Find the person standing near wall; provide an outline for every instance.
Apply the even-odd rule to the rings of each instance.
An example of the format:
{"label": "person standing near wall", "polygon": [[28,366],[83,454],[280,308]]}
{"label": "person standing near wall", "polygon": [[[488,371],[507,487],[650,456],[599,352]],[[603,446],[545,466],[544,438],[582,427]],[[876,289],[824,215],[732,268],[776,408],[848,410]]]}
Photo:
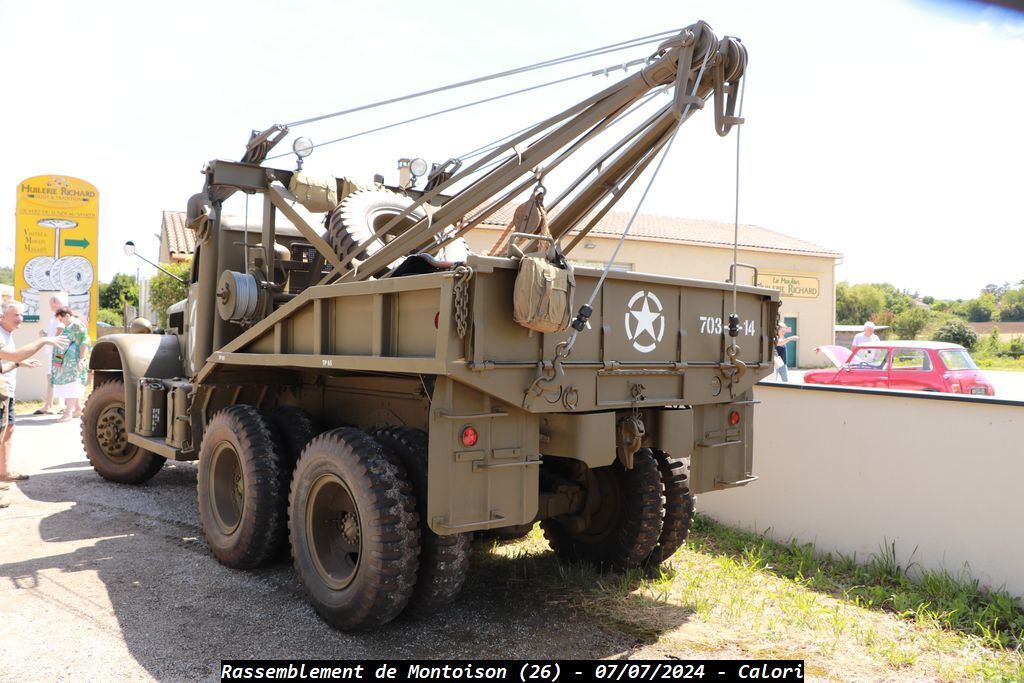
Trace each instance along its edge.
{"label": "person standing near wall", "polygon": [[80,402],[83,397],[88,374],[88,361],[91,341],[84,323],[75,316],[69,307],[63,306],[56,311],[56,318],[63,327],[63,336],[71,341],[64,351],[54,353],[51,380],[54,397],[64,399],[65,409],[59,421],[63,422],[81,416],[81,407]]}
{"label": "person standing near wall", "polygon": [[[59,337],[63,332],[65,326],[57,320],[56,313],[62,306],[68,306],[66,296],[62,293],[51,296],[49,302],[51,316],[46,328],[39,332],[40,337]],[[45,357],[44,366],[47,370],[47,392],[43,407],[35,411],[35,415],[48,415],[53,413],[53,401],[52,364],[53,354],[49,346],[44,347]]]}
{"label": "person standing near wall", "polygon": [[[22,325],[24,306],[19,301],[9,301],[0,308],[0,371],[4,380],[0,385],[0,397],[4,405],[0,415],[0,481],[5,482],[26,480],[28,476],[13,472],[10,468],[11,443],[14,426],[14,401],[16,386],[17,367],[37,367],[40,362],[29,358],[45,346],[52,346],[58,349],[64,349],[70,340],[65,337],[42,337],[20,348],[16,348],[13,341],[13,332]],[[0,507],[6,507],[8,503],[2,502]]]}
{"label": "person standing near wall", "polygon": [[875,327],[874,323],[869,320],[864,323],[862,332],[854,336],[852,346],[855,347],[869,343],[876,343],[880,341],[879,337],[874,333]]}
{"label": "person standing near wall", "polygon": [[786,343],[800,339],[796,335],[789,337],[784,336],[791,330],[785,323],[780,323],[777,330],[776,357],[775,366],[778,379],[783,382],[788,382],[788,377],[787,354]]}

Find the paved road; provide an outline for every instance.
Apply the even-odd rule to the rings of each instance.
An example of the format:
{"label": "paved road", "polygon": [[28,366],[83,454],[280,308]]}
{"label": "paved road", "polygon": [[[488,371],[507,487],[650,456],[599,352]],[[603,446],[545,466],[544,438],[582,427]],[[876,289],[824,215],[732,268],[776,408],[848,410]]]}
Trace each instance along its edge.
{"label": "paved road", "polygon": [[325,626],[307,605],[288,561],[254,572],[231,571],[215,562],[203,541],[195,505],[196,467],[190,463],[170,463],[147,485],[132,488],[103,482],[90,468],[79,445],[78,423],[55,424],[53,418],[19,418],[15,439],[15,467],[32,475],[3,494],[13,503],[0,514],[0,680],[211,680],[221,658],[390,658],[573,657],[666,656],[648,649],[640,653],[636,637],[608,630],[580,614],[566,611],[551,595],[540,595],[525,577],[489,581],[485,569],[473,569],[463,595],[452,608],[429,621],[397,621],[381,632],[357,635],[341,634]]}

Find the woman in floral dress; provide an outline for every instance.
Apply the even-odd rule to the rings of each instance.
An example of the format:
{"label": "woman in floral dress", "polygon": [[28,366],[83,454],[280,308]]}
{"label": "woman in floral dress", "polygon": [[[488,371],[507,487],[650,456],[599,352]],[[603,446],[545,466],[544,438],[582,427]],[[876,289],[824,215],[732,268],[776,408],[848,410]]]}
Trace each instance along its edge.
{"label": "woman in floral dress", "polygon": [[81,402],[87,380],[89,352],[91,341],[85,324],[73,314],[69,307],[60,307],[55,315],[60,324],[64,326],[63,336],[67,337],[72,341],[63,353],[55,352],[52,367],[52,382],[54,389],[54,397],[64,399],[66,409],[59,421],[67,421],[81,416]]}

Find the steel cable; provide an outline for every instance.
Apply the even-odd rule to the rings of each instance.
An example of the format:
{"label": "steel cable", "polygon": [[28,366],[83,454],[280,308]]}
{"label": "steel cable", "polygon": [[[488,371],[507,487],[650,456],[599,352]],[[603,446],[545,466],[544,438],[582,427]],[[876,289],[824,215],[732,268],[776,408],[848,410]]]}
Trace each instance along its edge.
{"label": "steel cable", "polygon": [[636,38],[573,54],[547,60],[533,64],[422,91],[403,96],[367,104],[331,113],[299,120],[284,124],[289,128],[295,127],[336,117],[449,90],[476,84],[552,66],[637,47],[659,41],[669,36],[678,34],[681,29],[674,29]]}

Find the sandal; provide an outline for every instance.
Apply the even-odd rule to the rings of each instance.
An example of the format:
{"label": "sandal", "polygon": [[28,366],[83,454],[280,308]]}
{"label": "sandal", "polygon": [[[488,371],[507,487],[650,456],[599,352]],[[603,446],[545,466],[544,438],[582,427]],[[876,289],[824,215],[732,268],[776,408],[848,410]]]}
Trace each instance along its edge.
{"label": "sandal", "polygon": [[11,482],[28,480],[30,476],[14,472],[8,472],[6,475],[0,476],[0,482]]}
{"label": "sandal", "polygon": [[31,414],[36,415],[50,415],[54,414],[52,410],[44,410],[43,408],[39,408],[41,409],[38,409]]}

